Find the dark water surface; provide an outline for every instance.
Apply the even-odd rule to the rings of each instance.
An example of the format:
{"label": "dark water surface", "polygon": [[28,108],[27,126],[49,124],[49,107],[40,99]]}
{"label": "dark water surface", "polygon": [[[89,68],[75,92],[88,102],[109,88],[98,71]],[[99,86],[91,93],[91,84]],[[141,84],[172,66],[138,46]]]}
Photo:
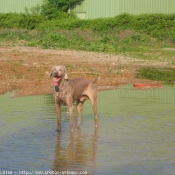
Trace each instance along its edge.
{"label": "dark water surface", "polygon": [[[16,174],[23,170],[28,171],[86,171],[90,175],[115,175],[175,175],[175,86],[165,86],[160,89],[134,90],[131,85],[123,86],[116,90],[102,92],[98,92],[98,105],[99,129],[95,131],[91,106],[89,102],[84,103],[82,114],[82,122],[80,131],[76,129],[74,134],[70,134],[69,123],[69,117],[66,107],[62,107],[62,133],[55,132],[56,126],[56,117],[55,108],[52,95],[12,98],[12,93],[10,93],[0,96],[0,172],[7,170],[11,171]],[[77,122],[76,113],[75,114],[75,122]]]}

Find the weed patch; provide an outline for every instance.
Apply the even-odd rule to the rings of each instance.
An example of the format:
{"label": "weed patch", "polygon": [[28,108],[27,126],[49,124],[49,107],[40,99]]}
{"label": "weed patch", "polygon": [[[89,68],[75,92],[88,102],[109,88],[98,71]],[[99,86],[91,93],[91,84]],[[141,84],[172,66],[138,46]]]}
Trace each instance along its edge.
{"label": "weed patch", "polygon": [[174,66],[174,53],[167,50],[163,50],[163,48],[175,48],[175,14],[152,14],[136,15],[122,14],[112,18],[104,18],[89,20],[84,20],[78,19],[74,16],[64,15],[59,18],[53,18],[49,19],[45,16],[37,13],[21,14],[7,13],[9,14],[0,14],[0,41],[4,42],[8,41],[16,43],[20,43],[29,46],[35,46],[44,48],[65,49],[69,49],[89,51],[110,53],[119,54],[123,54],[135,58],[150,60],[169,60]]}
{"label": "weed patch", "polygon": [[155,68],[143,68],[139,70],[138,69],[137,76],[138,78],[142,78],[158,81],[162,81],[166,83],[175,83],[175,71],[174,69],[166,68],[168,69],[163,68],[159,69]]}

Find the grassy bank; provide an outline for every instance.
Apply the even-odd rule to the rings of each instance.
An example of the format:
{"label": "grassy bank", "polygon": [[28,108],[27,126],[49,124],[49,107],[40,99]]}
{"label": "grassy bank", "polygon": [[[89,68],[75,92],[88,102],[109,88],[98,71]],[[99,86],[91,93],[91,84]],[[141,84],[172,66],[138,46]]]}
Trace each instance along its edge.
{"label": "grassy bank", "polygon": [[13,42],[14,44],[19,43],[23,45],[35,47],[49,48],[62,49],[69,49],[89,51],[110,53],[117,54],[123,54],[127,56],[147,60],[168,61],[172,64],[175,64],[174,56],[175,50],[166,48],[174,48],[174,44],[168,41],[160,41],[156,38],[151,37],[144,33],[140,33],[133,30],[121,30],[115,29],[107,32],[100,31],[96,31],[89,29],[83,29],[85,30],[79,29],[69,30],[58,29],[52,30],[43,30],[11,29],[0,29],[0,42]]}
{"label": "grassy bank", "polygon": [[0,14],[0,28],[21,28],[26,29],[53,30],[57,29],[58,30],[62,29],[65,30],[73,30],[78,28],[81,29],[88,29],[100,32],[100,31],[107,32],[113,30],[133,30],[140,33],[143,33],[152,37],[155,37],[160,40],[165,40],[163,39],[169,40],[174,43],[175,41],[175,14],[171,14],[167,15],[163,14],[152,14],[136,15],[122,14],[117,16],[113,18],[104,18],[89,20],[82,20],[78,19],[72,15],[68,15],[66,16],[62,15],[63,18],[48,20],[47,16],[40,15],[34,14],[22,14],[11,13],[7,14]]}
{"label": "grassy bank", "polygon": [[139,78],[149,79],[152,80],[161,81],[168,84],[173,83],[175,83],[175,69],[169,68],[143,68],[139,70],[138,69],[137,76]]}
{"label": "grassy bank", "polygon": [[[49,20],[44,16],[36,14],[14,14],[11,13],[7,14],[0,14],[0,43],[6,43],[36,47],[60,49],[85,50],[84,51],[102,52],[116,54],[121,54],[129,57],[138,58],[144,60],[153,60],[162,62],[164,61],[169,62],[170,65],[175,65],[175,14],[166,15],[162,14],[156,14],[134,15],[124,14],[111,18],[105,18],[90,20],[82,20],[78,19],[73,15],[67,15],[62,18]],[[143,71],[143,75],[141,72],[137,75],[143,78],[154,79],[153,77],[145,76],[146,72],[151,72],[151,74],[155,74],[156,80],[160,80],[157,75],[158,73],[147,69]],[[174,82],[174,80],[168,79],[168,76],[174,77],[174,74],[169,74],[166,79],[170,82]],[[165,73],[165,70],[158,70],[162,72]],[[163,77],[161,73],[159,77]]]}

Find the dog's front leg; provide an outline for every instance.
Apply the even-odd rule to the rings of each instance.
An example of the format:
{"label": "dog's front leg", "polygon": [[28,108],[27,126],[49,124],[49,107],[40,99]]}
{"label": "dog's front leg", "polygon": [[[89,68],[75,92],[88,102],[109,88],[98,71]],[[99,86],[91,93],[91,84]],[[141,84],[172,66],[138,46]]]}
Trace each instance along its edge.
{"label": "dog's front leg", "polygon": [[59,103],[57,102],[55,103],[56,107],[57,119],[57,131],[61,131],[61,108]]}
{"label": "dog's front leg", "polygon": [[73,108],[73,104],[69,105],[68,106],[70,118],[70,131],[73,132],[74,132],[74,117]]}

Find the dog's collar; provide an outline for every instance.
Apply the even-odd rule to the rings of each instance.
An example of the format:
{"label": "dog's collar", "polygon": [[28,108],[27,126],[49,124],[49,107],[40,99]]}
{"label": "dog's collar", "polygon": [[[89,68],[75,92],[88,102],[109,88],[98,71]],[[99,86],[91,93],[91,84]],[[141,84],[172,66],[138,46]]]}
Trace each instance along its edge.
{"label": "dog's collar", "polygon": [[59,85],[55,86],[54,87],[55,92],[59,92],[59,87],[57,86]]}

